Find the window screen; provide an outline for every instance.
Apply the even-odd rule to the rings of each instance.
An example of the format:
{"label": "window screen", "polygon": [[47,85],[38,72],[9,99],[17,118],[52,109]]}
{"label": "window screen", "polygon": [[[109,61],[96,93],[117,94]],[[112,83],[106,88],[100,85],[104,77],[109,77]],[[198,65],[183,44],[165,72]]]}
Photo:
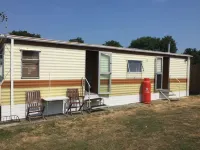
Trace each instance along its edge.
{"label": "window screen", "polygon": [[22,51],[22,78],[39,78],[39,52],[33,51]]}
{"label": "window screen", "polygon": [[128,59],[127,72],[142,72],[142,62],[141,61],[129,60]]}

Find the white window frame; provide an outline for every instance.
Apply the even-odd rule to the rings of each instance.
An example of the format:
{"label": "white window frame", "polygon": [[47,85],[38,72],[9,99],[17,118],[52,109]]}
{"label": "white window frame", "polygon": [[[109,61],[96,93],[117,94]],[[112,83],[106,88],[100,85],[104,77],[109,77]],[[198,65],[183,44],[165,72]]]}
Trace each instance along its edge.
{"label": "white window frame", "polygon": [[[127,60],[127,73],[131,74],[134,73],[142,73],[143,71],[143,61],[139,60]],[[129,61],[131,61],[140,62],[141,64],[141,71],[139,72],[131,72],[129,66]]]}
{"label": "white window frame", "polygon": [[[98,94],[110,94],[111,93],[112,79],[112,53],[110,52],[105,52],[99,51],[98,62]],[[100,83],[101,79],[100,78],[101,75],[110,75],[109,82],[109,91],[107,92],[100,92],[100,85],[101,87]],[[110,57],[110,65],[109,68],[110,66],[110,71],[108,72],[101,72],[101,54],[106,55]]]}
{"label": "white window frame", "polygon": [[[20,50],[21,52],[21,79],[39,79],[40,77],[40,51],[34,50]],[[38,60],[38,77],[23,77],[23,60]],[[23,59],[23,52],[26,51],[37,52],[38,54],[38,59]]]}
{"label": "white window frame", "polygon": [[[163,57],[156,57],[155,62],[155,90],[158,91],[156,90],[160,90],[164,87],[162,87],[163,85],[162,86],[163,82]],[[161,75],[161,82],[160,80],[161,84],[161,88],[158,88],[157,85],[157,75]],[[160,59],[161,59],[161,72],[158,72],[157,69],[157,60]]]}

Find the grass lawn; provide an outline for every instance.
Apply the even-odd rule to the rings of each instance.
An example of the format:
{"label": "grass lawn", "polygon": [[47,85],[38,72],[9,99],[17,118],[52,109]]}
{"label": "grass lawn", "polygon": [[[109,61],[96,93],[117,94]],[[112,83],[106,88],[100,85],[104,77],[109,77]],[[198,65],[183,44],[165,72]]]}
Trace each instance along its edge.
{"label": "grass lawn", "polygon": [[111,108],[102,112],[95,112],[89,115],[79,115],[71,117],[64,117],[61,119],[48,120],[40,123],[36,122],[28,123],[29,124],[23,122],[16,126],[10,127],[5,127],[0,129],[0,150],[8,149],[9,150],[21,150],[25,149],[32,150],[38,149],[39,150],[114,150],[132,150],[136,149],[145,150],[194,150],[200,149],[200,97],[196,96],[183,99],[181,101],[168,103],[165,101],[154,101],[152,105],[142,105],[138,107],[134,105],[124,106],[116,108]]}

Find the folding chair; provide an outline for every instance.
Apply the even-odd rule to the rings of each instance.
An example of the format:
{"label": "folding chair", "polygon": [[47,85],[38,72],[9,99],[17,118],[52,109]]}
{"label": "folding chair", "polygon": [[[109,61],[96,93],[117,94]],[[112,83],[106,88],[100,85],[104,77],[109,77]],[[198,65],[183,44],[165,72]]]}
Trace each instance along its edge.
{"label": "folding chair", "polygon": [[79,96],[79,92],[78,89],[67,89],[67,96],[69,99],[67,110],[66,114],[68,115],[69,111],[72,116],[72,108],[74,113],[75,111],[76,113],[79,112],[82,114],[83,114],[83,108],[82,110],[84,103],[84,96]]}
{"label": "folding chair", "polygon": [[40,95],[40,91],[27,91],[26,94],[26,108],[27,112],[26,119],[30,121],[31,121],[31,118],[36,118],[40,117],[44,119],[47,119],[44,117],[44,113],[45,107],[42,102],[41,96]]}

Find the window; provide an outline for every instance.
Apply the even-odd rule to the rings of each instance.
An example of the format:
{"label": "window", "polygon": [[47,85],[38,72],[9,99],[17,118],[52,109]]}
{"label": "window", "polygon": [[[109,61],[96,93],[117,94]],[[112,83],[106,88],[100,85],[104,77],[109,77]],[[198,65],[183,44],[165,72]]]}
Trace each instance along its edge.
{"label": "window", "polygon": [[22,78],[39,78],[39,52],[35,51],[22,51]]}
{"label": "window", "polygon": [[128,61],[127,68],[127,72],[131,72],[129,73],[133,72],[137,73],[138,72],[142,72],[142,62],[141,61],[129,60]]}

